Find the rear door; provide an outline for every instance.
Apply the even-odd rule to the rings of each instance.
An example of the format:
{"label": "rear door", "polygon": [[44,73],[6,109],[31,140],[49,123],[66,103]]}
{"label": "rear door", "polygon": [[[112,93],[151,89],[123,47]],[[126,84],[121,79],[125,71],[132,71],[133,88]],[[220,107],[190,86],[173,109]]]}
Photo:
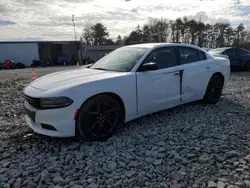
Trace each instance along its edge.
{"label": "rear door", "polygon": [[182,89],[181,94],[182,92],[182,102],[184,103],[201,99],[203,98],[207,85],[208,82],[211,77],[213,69],[214,64],[213,66],[212,62],[208,61],[206,56],[204,52],[201,51],[194,48],[188,47],[178,47],[178,49],[180,60],[180,69],[184,69],[183,74]]}

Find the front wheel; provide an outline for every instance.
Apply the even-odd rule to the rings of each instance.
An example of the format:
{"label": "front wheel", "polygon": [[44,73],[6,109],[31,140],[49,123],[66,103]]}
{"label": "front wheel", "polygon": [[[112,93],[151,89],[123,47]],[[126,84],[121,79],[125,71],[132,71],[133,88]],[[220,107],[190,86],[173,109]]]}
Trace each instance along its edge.
{"label": "front wheel", "polygon": [[219,75],[216,74],[211,77],[207,87],[207,89],[203,101],[204,99],[204,102],[209,104],[213,104],[218,102],[221,96],[223,88],[224,82],[223,77]]}
{"label": "front wheel", "polygon": [[88,140],[93,141],[104,141],[111,137],[116,131],[121,124],[123,119],[123,112],[121,106],[115,99],[108,95],[99,95],[89,99],[80,109],[77,119],[76,124],[76,130],[78,134]]}

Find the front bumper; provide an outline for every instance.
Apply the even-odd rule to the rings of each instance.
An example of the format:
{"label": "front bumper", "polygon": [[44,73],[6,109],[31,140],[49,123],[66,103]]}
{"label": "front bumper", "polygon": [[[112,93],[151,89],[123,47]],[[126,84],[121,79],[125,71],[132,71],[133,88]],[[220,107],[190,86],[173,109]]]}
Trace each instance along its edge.
{"label": "front bumper", "polygon": [[[74,104],[68,107],[56,109],[44,110],[38,110],[33,107],[29,105],[27,101],[25,101],[24,105],[26,112],[25,118],[27,125],[37,133],[50,136],[57,137],[70,137],[75,136],[75,126],[74,113],[76,112],[77,108]],[[43,125],[48,125],[52,126],[55,130],[52,130],[44,127]]]}

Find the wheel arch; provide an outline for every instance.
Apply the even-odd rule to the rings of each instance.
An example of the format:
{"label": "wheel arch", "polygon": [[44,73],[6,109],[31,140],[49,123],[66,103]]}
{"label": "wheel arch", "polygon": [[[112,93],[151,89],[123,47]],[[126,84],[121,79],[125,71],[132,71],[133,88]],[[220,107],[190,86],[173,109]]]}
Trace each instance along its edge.
{"label": "wheel arch", "polygon": [[[206,95],[208,91],[208,87],[211,80],[214,76],[217,76],[221,78],[222,80],[223,85],[222,88],[223,89],[225,83],[225,79],[224,75],[220,72],[216,72],[212,74],[212,75],[208,81],[206,88],[206,90],[203,96],[203,101],[207,103],[208,104],[213,104],[217,102],[218,102],[218,100],[213,102],[214,101],[210,101],[210,99],[208,100],[206,96]],[[223,90],[219,91],[222,92],[222,91]]]}
{"label": "wheel arch", "polygon": [[[124,103],[122,99],[118,94],[111,92],[100,92],[102,93],[98,93],[93,95],[88,98],[81,104],[80,108],[88,101],[91,99],[100,95],[106,95],[110,96],[118,102],[121,106],[123,113],[123,121],[125,121],[126,117],[126,109]],[[78,114],[77,115],[78,117]]]}
{"label": "wheel arch", "polygon": [[217,75],[221,77],[223,81],[223,85],[224,85],[225,79],[224,75],[220,72],[216,72],[211,76],[210,80],[212,77],[212,76]]}
{"label": "wheel arch", "polygon": [[220,76],[223,80],[223,87],[225,82],[225,78],[224,75],[220,72],[216,72],[212,74],[210,78],[209,78],[207,83],[206,84],[205,91],[204,89],[203,97],[204,97],[207,90],[208,85],[211,78],[215,75],[216,75]]}

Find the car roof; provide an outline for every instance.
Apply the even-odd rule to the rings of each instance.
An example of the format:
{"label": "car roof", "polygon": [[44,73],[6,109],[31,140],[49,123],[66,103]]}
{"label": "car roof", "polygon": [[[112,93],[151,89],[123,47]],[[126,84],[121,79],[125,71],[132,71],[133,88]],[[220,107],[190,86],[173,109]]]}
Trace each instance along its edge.
{"label": "car roof", "polygon": [[144,43],[142,44],[137,44],[125,46],[126,47],[130,47],[145,48],[153,48],[160,47],[171,46],[175,46],[190,47],[195,48],[200,50],[204,50],[203,51],[205,50],[197,46],[189,44],[183,43]]}

